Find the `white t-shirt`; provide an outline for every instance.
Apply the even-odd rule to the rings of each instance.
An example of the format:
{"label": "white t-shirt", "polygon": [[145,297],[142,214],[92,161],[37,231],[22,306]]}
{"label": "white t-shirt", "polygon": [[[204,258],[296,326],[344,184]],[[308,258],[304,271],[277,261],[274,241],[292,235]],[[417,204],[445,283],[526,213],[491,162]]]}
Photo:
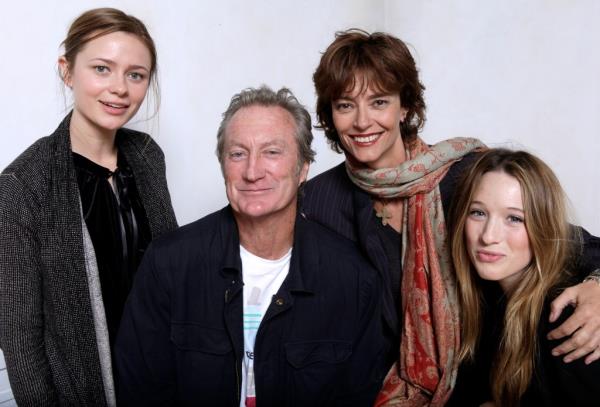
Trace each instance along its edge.
{"label": "white t-shirt", "polygon": [[264,259],[249,252],[240,245],[240,255],[242,263],[242,272],[244,284],[243,291],[243,321],[244,343],[244,357],[242,365],[242,382],[240,407],[252,407],[256,406],[255,395],[255,388],[253,362],[254,356],[254,346],[257,332],[261,322],[271,302],[272,298],[278,291],[289,271],[292,248],[282,258],[275,260]]}

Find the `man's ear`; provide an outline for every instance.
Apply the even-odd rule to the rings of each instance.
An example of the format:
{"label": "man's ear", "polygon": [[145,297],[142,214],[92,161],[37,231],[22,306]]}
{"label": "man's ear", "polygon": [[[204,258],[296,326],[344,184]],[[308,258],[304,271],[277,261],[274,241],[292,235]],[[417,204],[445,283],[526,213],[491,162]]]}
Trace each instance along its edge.
{"label": "man's ear", "polygon": [[308,162],[304,162],[302,165],[300,172],[300,177],[299,184],[301,184],[304,182],[306,182],[310,165]]}
{"label": "man's ear", "polygon": [[68,62],[64,56],[60,56],[58,60],[58,64],[60,75],[62,79],[66,86],[70,88],[72,87],[70,71],[69,63]]}

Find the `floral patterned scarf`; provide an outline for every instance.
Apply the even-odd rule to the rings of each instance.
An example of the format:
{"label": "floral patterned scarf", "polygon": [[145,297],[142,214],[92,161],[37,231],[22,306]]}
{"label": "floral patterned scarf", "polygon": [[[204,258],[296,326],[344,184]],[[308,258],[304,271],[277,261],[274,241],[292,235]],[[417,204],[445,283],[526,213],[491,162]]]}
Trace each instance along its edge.
{"label": "floral patterned scarf", "polygon": [[458,316],[458,306],[454,273],[446,242],[446,228],[439,185],[451,165],[468,153],[485,147],[479,140],[468,138],[454,138],[429,147],[418,137],[407,149],[407,160],[397,167],[374,170],[357,166],[350,157],[346,161],[347,173],[354,184],[370,194],[380,198],[405,198],[402,234],[403,243],[401,292],[403,329],[401,333],[400,358],[389,371],[376,401],[375,406],[417,406],[421,405],[442,406],[448,399],[455,381],[458,364],[457,357],[460,330]]}

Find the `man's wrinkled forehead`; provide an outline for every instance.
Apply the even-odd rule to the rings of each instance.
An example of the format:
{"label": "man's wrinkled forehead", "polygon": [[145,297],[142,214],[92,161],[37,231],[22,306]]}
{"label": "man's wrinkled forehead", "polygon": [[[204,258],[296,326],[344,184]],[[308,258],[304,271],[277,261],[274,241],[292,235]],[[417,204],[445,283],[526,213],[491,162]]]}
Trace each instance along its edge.
{"label": "man's wrinkled forehead", "polygon": [[289,141],[294,139],[295,130],[295,124],[292,116],[288,111],[278,106],[263,106],[258,105],[241,108],[233,115],[225,131],[225,145],[229,147],[249,143],[259,143],[260,145],[273,144],[287,145]]}

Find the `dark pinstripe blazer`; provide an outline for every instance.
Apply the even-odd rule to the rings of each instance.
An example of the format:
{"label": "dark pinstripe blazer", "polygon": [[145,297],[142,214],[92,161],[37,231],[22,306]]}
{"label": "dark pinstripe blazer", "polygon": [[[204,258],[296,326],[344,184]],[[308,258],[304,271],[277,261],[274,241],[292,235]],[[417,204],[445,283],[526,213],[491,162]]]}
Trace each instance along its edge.
{"label": "dark pinstripe blazer", "polygon": [[[304,187],[301,202],[301,211],[307,218],[317,222],[342,235],[358,243],[364,254],[379,272],[385,288],[391,286],[390,279],[389,262],[379,235],[373,221],[373,203],[370,195],[353,184],[346,172],[344,162],[338,165],[308,181]],[[449,205],[453,197],[455,186],[459,176],[469,164],[473,162],[476,155],[472,153],[466,156],[452,166],[440,184],[440,189],[445,213],[447,213]],[[391,290],[384,288],[382,302],[383,317],[394,338],[399,334],[399,320]]]}
{"label": "dark pinstripe blazer", "polygon": [[[18,405],[31,406],[66,405],[73,406],[102,406],[107,404],[100,365],[100,357],[111,357],[99,354],[92,310],[94,306],[86,272],[83,242],[84,236],[77,180],[71,154],[69,130],[69,114],[52,135],[38,140],[0,174],[0,345],[5,355],[10,382]],[[115,141],[132,169],[150,226],[153,238],[176,227],[176,220],[171,204],[165,176],[164,156],[159,147],[148,135],[127,129],[120,129]]]}

